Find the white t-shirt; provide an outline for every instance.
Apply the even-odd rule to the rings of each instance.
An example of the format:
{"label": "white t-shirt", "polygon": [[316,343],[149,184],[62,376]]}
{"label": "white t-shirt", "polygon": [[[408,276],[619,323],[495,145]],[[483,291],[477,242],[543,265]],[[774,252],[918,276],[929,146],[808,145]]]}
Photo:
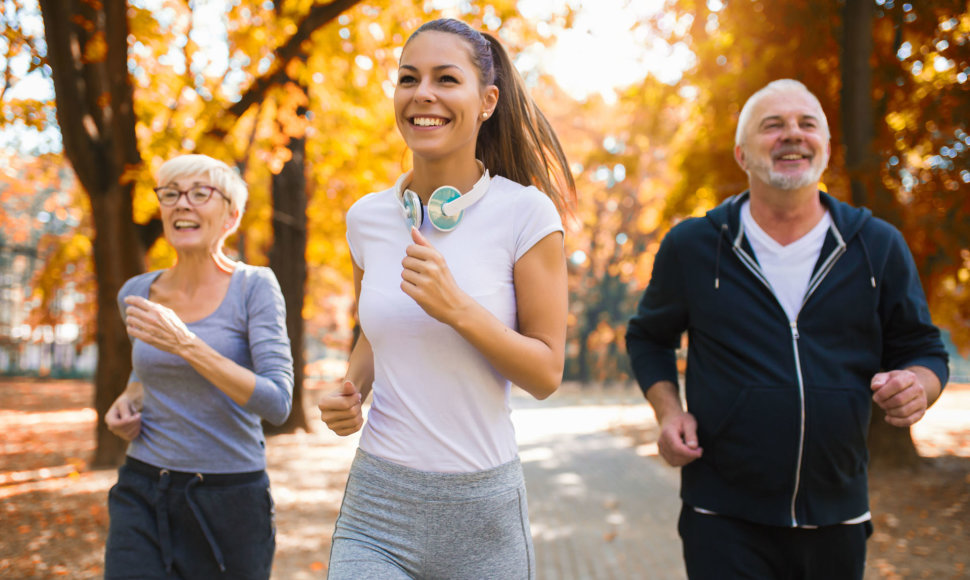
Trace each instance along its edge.
{"label": "white t-shirt", "polygon": [[741,209],[741,219],[746,235],[765,276],[770,283],[774,293],[785,311],[790,321],[796,320],[806,294],[814,267],[818,260],[826,234],[832,222],[827,210],[818,224],[801,238],[787,245],[781,245],[763,230],[752,217],[750,211],[750,202],[745,201]]}
{"label": "white t-shirt", "polygon": [[[509,404],[510,384],[479,352],[449,326],[434,319],[400,289],[403,257],[412,239],[394,188],[360,198],[347,213],[347,237],[353,260],[364,272],[358,309],[361,326],[373,349],[375,362],[372,405],[359,444],[362,450],[400,465],[433,472],[472,472],[491,468],[515,459],[517,451]],[[513,272],[515,262],[539,241],[551,233],[563,231],[561,219],[552,201],[538,190],[495,175],[485,196],[465,211],[460,225],[447,234],[434,229],[426,215],[420,232],[443,255],[458,285],[506,325],[515,330],[517,317]]]}

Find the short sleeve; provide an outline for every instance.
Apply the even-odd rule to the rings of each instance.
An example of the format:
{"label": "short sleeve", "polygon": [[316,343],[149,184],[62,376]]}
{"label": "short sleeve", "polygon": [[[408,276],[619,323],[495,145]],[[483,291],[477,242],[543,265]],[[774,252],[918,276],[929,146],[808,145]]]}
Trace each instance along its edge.
{"label": "short sleeve", "polygon": [[528,187],[516,195],[515,228],[515,245],[514,260],[517,261],[537,243],[550,234],[556,232],[564,232],[561,216],[550,198],[534,187]]}
{"label": "short sleeve", "polygon": [[361,225],[359,217],[360,207],[360,202],[353,205],[347,212],[346,217],[346,238],[351,256],[355,264],[361,269],[366,269],[363,261],[361,233]]}

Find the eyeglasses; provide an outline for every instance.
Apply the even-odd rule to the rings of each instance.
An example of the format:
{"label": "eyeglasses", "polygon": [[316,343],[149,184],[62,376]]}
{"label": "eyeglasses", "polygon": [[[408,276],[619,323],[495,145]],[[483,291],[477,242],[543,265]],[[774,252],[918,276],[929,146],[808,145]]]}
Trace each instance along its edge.
{"label": "eyeglasses", "polygon": [[205,185],[197,185],[185,190],[180,190],[176,188],[168,186],[164,186],[153,188],[159,202],[162,206],[171,207],[177,204],[182,195],[185,195],[190,205],[195,207],[203,205],[211,198],[213,193],[217,193],[228,202],[231,201],[229,197],[214,187]]}

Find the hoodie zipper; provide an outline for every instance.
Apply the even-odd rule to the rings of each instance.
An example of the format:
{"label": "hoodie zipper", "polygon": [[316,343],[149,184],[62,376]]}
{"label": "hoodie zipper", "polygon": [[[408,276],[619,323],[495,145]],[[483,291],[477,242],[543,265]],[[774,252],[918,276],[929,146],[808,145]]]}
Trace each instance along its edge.
{"label": "hoodie zipper", "polygon": [[[791,527],[798,527],[796,506],[800,483],[805,440],[806,408],[804,386],[798,343],[800,336],[797,325],[798,316],[807,301],[834,266],[835,262],[846,252],[846,245],[840,233],[833,223],[829,228],[836,240],[837,245],[827,257],[817,272],[811,277],[807,290],[795,319],[789,322],[799,396],[799,411],[800,417],[798,450],[793,491],[790,504]],[[744,229],[742,224],[732,245],[732,249],[747,269],[768,288],[778,304],[784,310],[769,281],[762,271],[756,259],[745,252],[741,245],[744,235]]]}
{"label": "hoodie zipper", "polygon": [[790,508],[792,527],[797,527],[798,523],[796,513],[796,502],[800,485],[800,479],[804,449],[806,414],[805,407],[805,398],[804,385],[800,359],[798,342],[799,336],[796,316],[796,320],[790,322],[791,333],[800,403],[800,416],[799,439],[798,451],[794,483],[794,490],[791,499]]}

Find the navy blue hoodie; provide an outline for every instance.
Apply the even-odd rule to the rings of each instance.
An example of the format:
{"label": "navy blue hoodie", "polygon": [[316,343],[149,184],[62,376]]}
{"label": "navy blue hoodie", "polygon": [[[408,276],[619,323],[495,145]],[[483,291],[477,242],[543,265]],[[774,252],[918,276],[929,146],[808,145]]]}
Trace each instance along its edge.
{"label": "navy blue hoodie", "polygon": [[900,232],[865,209],[854,208],[820,191],[821,199],[833,219],[796,321],[792,324],[774,295],[743,232],[739,212],[748,192],[730,198],[703,217],[684,220],[666,235],[655,258],[652,277],[627,331],[627,346],[636,379],[644,391],[661,380],[677,383],[675,351],[685,330],[689,336],[685,385],[688,410],[696,419],[703,456],[682,469],[681,497],[688,505],[763,524],[782,526],[816,526],[838,524],[868,512],[866,441],[871,407],[870,380],[877,372],[919,365],[930,368],[944,385],[948,376],[947,356],[937,328],[932,323],[913,259]]}

